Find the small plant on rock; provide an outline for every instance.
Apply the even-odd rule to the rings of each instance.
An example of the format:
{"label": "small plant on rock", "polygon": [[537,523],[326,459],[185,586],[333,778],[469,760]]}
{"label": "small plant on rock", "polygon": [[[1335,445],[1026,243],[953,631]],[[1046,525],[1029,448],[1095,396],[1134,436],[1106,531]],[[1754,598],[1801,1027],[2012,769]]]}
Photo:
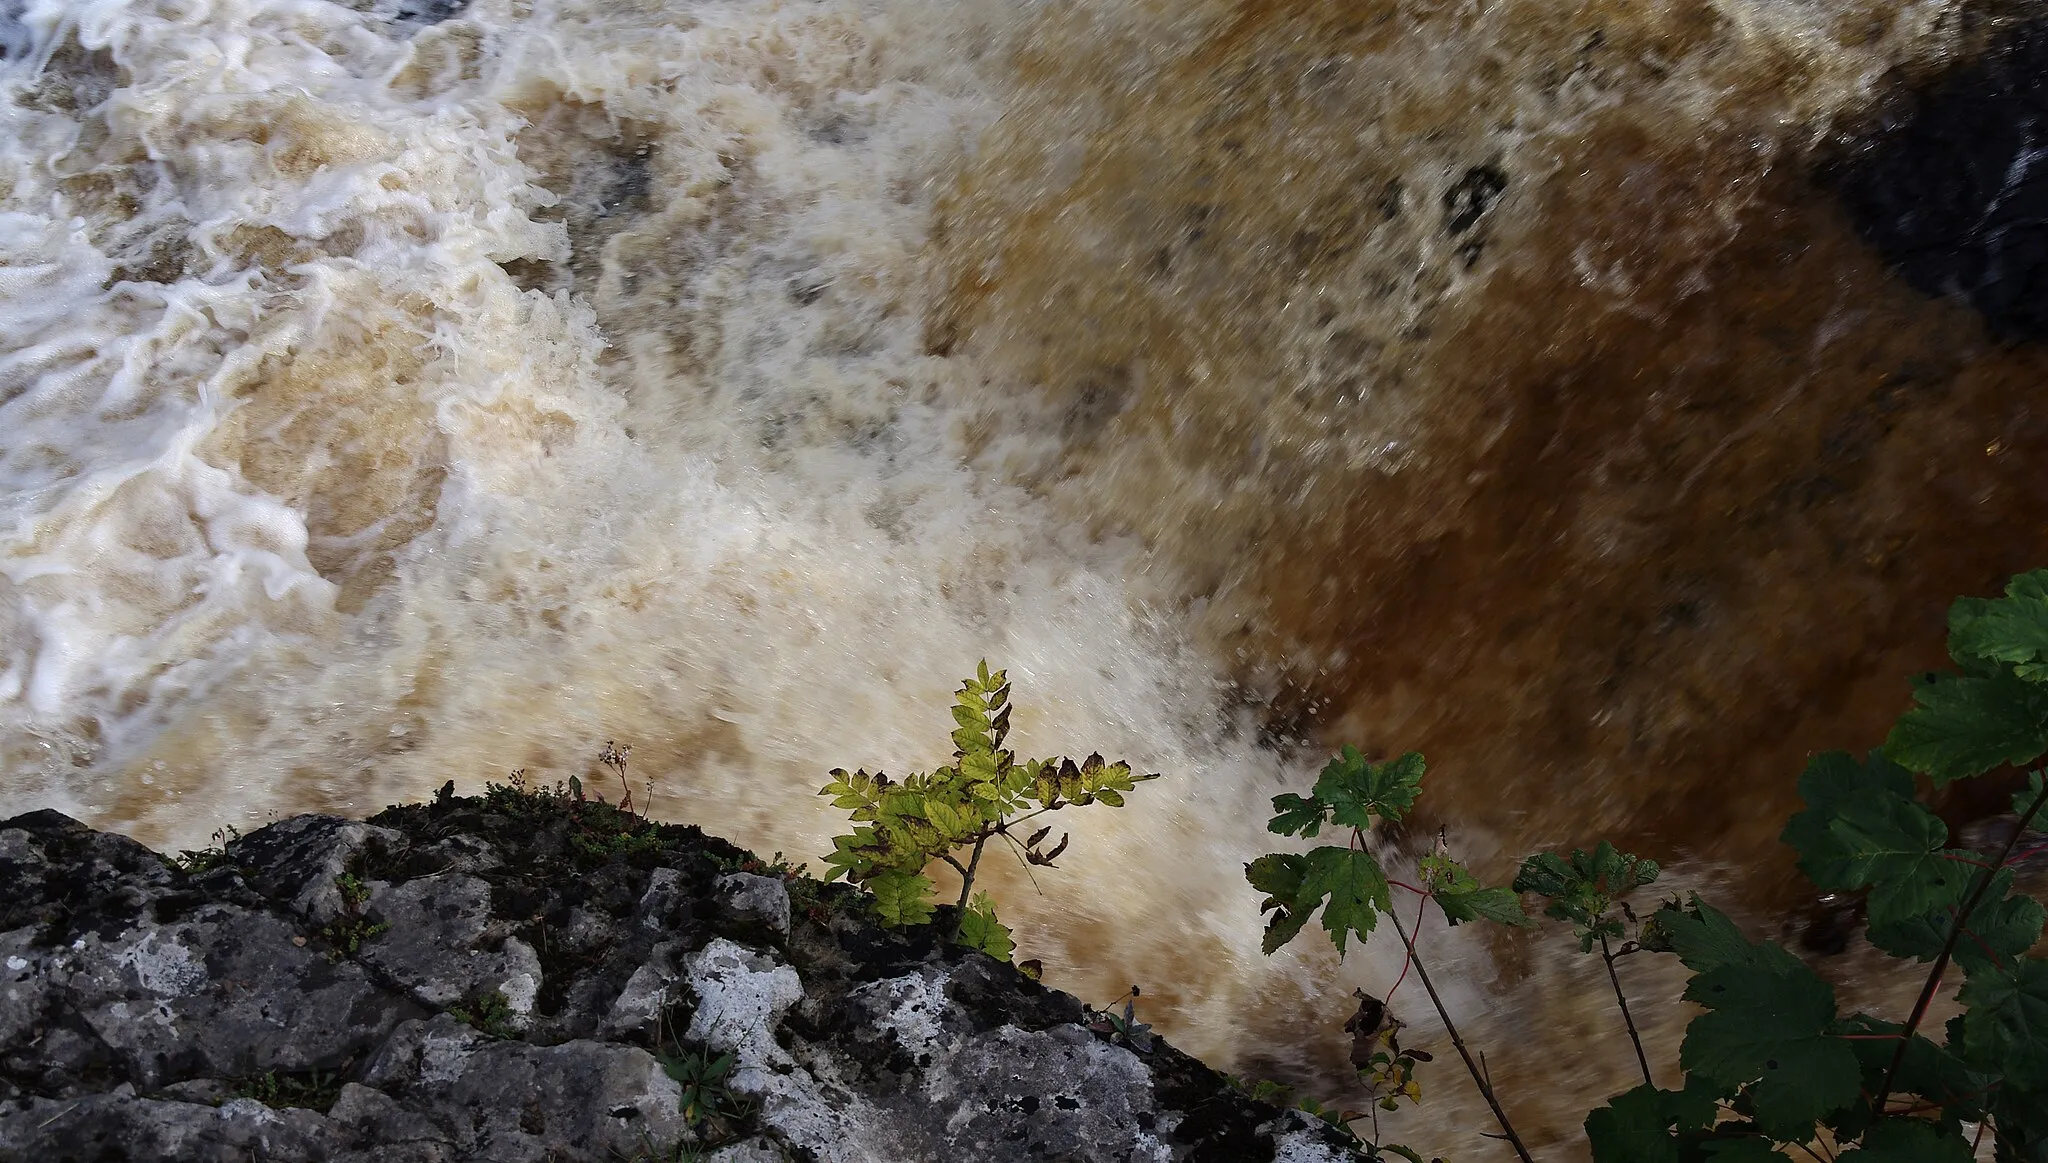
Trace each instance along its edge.
{"label": "small plant on rock", "polygon": [[370,922],[361,911],[370,896],[368,885],[353,873],[344,873],[333,881],[343,901],[343,914],[319,931],[319,936],[333,948],[335,957],[354,956],[366,941],[390,929],[389,922]]}
{"label": "small plant on rock", "polygon": [[482,989],[465,1001],[449,1007],[447,1011],[448,1015],[493,1038],[510,1039],[516,1034],[516,1014],[502,992],[495,988]]}
{"label": "small plant on rock", "polygon": [[1067,846],[1069,836],[1044,849],[1051,828],[1042,825],[1018,840],[1026,826],[1048,812],[1097,802],[1119,808],[1136,783],[1157,778],[1157,774],[1135,775],[1127,762],[1108,763],[1096,754],[1079,763],[1063,758],[1019,762],[1005,746],[1011,711],[1006,672],[990,672],[985,661],[955,695],[954,764],[894,781],[882,772],[832,770],[832,781],[820,790],[857,825],[850,835],[835,837],[827,881],[843,876],[873,892],[876,912],[887,926],[928,923],[935,915],[933,882],[924,874],[933,863],[943,862],[962,878],[951,939],[1007,960],[1014,948],[1009,929],[998,922],[992,899],[973,891],[980,860],[989,841],[1001,838],[1029,866],[1051,867]]}
{"label": "small plant on rock", "polygon": [[230,846],[241,838],[238,830],[232,825],[226,825],[211,834],[212,844],[200,850],[184,850],[171,860],[175,866],[190,875],[199,875],[220,867],[233,866],[234,859],[230,852]]}

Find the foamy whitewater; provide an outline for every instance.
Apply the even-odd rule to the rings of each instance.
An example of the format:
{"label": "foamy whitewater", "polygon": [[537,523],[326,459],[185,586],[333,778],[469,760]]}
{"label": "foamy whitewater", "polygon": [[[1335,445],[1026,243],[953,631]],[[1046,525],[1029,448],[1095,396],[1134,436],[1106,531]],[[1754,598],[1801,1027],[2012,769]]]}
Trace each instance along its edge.
{"label": "foamy whitewater", "polygon": [[[934,342],[931,314],[1005,229],[1046,240],[1046,268],[1132,272],[1140,264],[1083,213],[1028,215],[1056,192],[1105,177],[1079,143],[1137,107],[1171,107],[1160,73],[1227,25],[1224,5],[1018,0],[481,0],[451,16],[419,0],[17,0],[0,6],[0,815],[46,806],[173,848],[301,810],[363,814],[453,781],[467,792],[518,767],[542,781],[592,773],[605,740],[631,745],[636,798],[762,851],[814,859],[841,823],[814,792],[834,765],[909,770],[945,760],[948,693],[980,658],[1011,671],[1020,752],[1106,754],[1164,774],[1121,812],[1064,812],[1075,839],[1057,872],[995,874],[1005,913],[1056,985],[1104,1001],[1135,981],[1177,1042],[1226,1066],[1294,1070],[1332,1048],[1352,983],[1388,983],[1399,949],[1379,940],[1344,963],[1307,947],[1265,959],[1242,862],[1265,849],[1266,799],[1312,781],[1317,753],[1263,748],[1237,657],[1209,607],[1244,506],[1157,449],[1101,437],[1115,414],[1067,409],[1032,330],[1074,308],[1051,281],[1023,277],[982,340]],[[1759,156],[1794,147],[1896,64],[1940,51],[1949,4],[1884,5],[1885,27],[1851,52],[1837,33],[1872,5],[1721,0],[1711,42],[1665,64],[1680,74],[1660,108],[1704,124],[1731,117],[1745,60],[1801,60],[1797,81],[1775,80]],[[1341,438],[1223,377],[1186,387],[1190,423],[1396,475],[1428,401],[1386,374],[1372,440]],[[1583,87],[1406,152],[1363,131],[1351,144],[1426,182],[1462,140],[1531,167],[1619,97]],[[1462,293],[1453,245],[1373,240],[1419,290],[1373,317],[1391,337]],[[1455,1005],[1511,1037],[1533,1003],[1488,993],[1490,954],[1476,938],[1430,930]],[[1543,4],[1415,12],[1443,24],[1445,60],[1515,36]],[[1410,1133],[1448,1152],[1478,1130],[1476,1103],[1448,1068]],[[1628,289],[1624,257],[1586,253],[1586,279]],[[1458,841],[1474,856],[1526,841],[1475,828]],[[974,235],[934,238],[943,206]],[[1278,340],[1275,377],[1305,367]]]}

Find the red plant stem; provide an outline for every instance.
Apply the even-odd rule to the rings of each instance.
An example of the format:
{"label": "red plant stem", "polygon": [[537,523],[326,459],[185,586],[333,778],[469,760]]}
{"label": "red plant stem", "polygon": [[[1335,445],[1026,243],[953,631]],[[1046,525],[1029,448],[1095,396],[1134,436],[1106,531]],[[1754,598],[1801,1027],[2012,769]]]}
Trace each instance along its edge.
{"label": "red plant stem", "polygon": [[1900,1043],[1887,1069],[1873,1109],[1882,1113],[1917,1027],[1924,1018],[1950,961],[1955,947],[1964,931],[1967,918],[1988,891],[1997,871],[2003,868],[2022,834],[2034,818],[2048,802],[2048,782],[2044,782],[2043,789],[2017,822],[2004,847],[1992,863],[1984,868],[1970,894],[1959,909],[1944,946],[1932,967],[1902,1032]]}

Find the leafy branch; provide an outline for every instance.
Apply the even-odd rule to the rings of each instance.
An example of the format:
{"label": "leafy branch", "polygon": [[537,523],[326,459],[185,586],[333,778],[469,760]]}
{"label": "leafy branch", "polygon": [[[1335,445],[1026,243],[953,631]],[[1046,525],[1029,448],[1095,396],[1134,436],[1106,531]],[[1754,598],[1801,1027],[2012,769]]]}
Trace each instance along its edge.
{"label": "leafy branch", "polygon": [[1127,762],[1108,763],[1097,753],[1078,763],[1066,758],[1018,761],[1005,746],[1012,708],[1006,671],[989,672],[985,660],[954,696],[954,763],[896,781],[881,772],[832,770],[832,781],[820,790],[857,825],[850,834],[833,838],[834,851],[825,857],[829,881],[843,876],[873,893],[876,912],[886,925],[927,924],[936,914],[934,885],[926,873],[935,862],[949,865],[962,880],[950,938],[1006,960],[1015,949],[1010,930],[998,921],[992,899],[973,890],[984,851],[991,840],[1002,839],[1026,867],[1053,867],[1071,839],[1065,832],[1048,848],[1051,828],[1042,824],[1019,839],[1025,825],[1052,811],[1098,803],[1119,808],[1136,783],[1158,778],[1157,774],[1135,775]]}
{"label": "leafy branch", "polygon": [[[1269,955],[1298,935],[1319,908],[1325,930],[1342,957],[1351,936],[1368,937],[1383,912],[1393,926],[1411,965],[1473,1080],[1518,1156],[1526,1163],[1533,1160],[1508,1117],[1481,1062],[1474,1058],[1429,976],[1413,938],[1391,908],[1389,879],[1364,840],[1375,819],[1398,823],[1415,804],[1425,770],[1424,758],[1413,752],[1386,763],[1372,764],[1355,747],[1347,746],[1325,766],[1308,798],[1290,792],[1274,798],[1269,832],[1313,838],[1327,825],[1351,830],[1347,847],[1322,846],[1305,853],[1273,853],[1247,864],[1246,879],[1267,896],[1260,909],[1271,913],[1262,946]],[[1423,894],[1438,904],[1450,925],[1480,919],[1519,925],[1531,924],[1511,890],[1484,886],[1441,849],[1422,862]]]}

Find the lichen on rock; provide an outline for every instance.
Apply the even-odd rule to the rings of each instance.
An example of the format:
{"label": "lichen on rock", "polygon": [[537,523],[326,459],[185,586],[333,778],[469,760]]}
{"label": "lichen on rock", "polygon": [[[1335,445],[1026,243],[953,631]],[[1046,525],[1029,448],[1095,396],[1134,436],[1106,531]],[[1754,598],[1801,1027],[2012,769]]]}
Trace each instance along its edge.
{"label": "lichen on rock", "polygon": [[132,842],[45,811],[0,822],[0,998],[0,1158],[48,1160],[120,1158],[399,1161],[668,1159],[683,1147],[723,1163],[895,1163],[1018,1160],[1312,1162],[1352,1157],[1329,1127],[1246,1098],[1215,1072],[1161,1042],[1145,1054],[1090,1031],[1081,1004],[984,955],[940,942],[937,928],[890,931],[871,924],[856,890],[804,880],[692,827],[657,825],[562,794],[494,792],[390,809],[368,822],[300,816],[232,841],[190,872]]}

